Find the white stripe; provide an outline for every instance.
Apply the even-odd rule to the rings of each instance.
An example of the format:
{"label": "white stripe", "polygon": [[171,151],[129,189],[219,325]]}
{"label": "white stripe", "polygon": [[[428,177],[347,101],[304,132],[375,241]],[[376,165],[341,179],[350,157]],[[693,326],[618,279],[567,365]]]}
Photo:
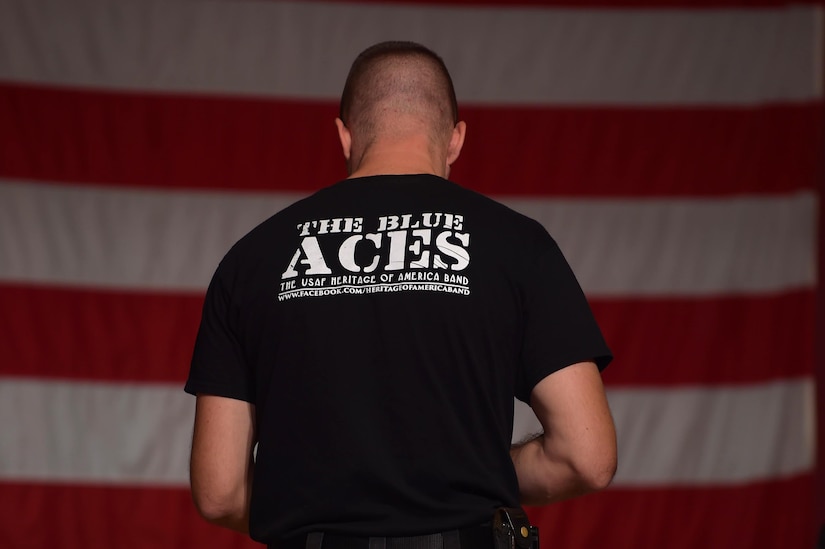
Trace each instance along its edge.
{"label": "white stripe", "polygon": [[[815,386],[811,378],[747,386],[637,389],[608,389],[609,401],[616,425],[619,444],[619,467],[613,486],[630,486],[734,484],[812,471],[815,461]],[[528,434],[542,431],[540,425],[529,407],[517,401],[513,440],[518,442]]]}
{"label": "white stripe", "polygon": [[814,50],[815,54],[813,60],[814,93],[817,97],[821,97],[825,96],[825,8],[820,4],[817,8],[817,12],[812,22],[814,29],[813,33],[814,39]]}
{"label": "white stripe", "polygon": [[[185,485],[187,481],[187,465],[194,411],[194,398],[185,394],[179,386],[99,384],[0,378],[0,479],[22,480]],[[807,379],[754,386],[706,389],[615,389],[608,392],[619,435],[619,472],[614,482],[616,486],[647,486],[681,484],[732,484],[810,471],[813,466],[814,431],[813,426],[814,402],[813,382]],[[518,415],[517,429],[524,426],[524,415]]]}
{"label": "white stripe", "polygon": [[[543,223],[559,243],[586,292],[592,296],[700,295],[772,292],[816,285],[816,195],[805,192],[791,195],[716,199],[620,200],[505,199],[505,203]],[[297,199],[300,195],[150,191],[115,188],[0,182],[0,281],[170,291],[203,291],[221,258],[233,243],[255,225]]]}
{"label": "white stripe", "polygon": [[814,193],[801,192],[796,194],[780,196],[745,196],[715,199],[678,199],[544,200],[504,199],[505,203],[517,210],[540,221],[557,240],[588,294],[605,296],[642,295],[701,295],[768,292],[798,287],[813,287],[816,283],[817,199]]}
{"label": "white stripe", "polygon": [[820,9],[814,6],[790,6],[767,9],[635,9],[631,10],[506,7],[464,7],[297,2],[170,2],[163,0],[116,2],[109,0],[30,0],[0,3],[0,80],[117,89],[319,98],[334,99],[340,95],[346,72],[357,53],[372,43],[389,39],[410,39],[427,44],[443,56],[454,76],[459,97],[463,102],[581,104],[751,104],[776,101],[797,101],[821,97],[822,66],[817,65]]}
{"label": "white stripe", "polygon": [[97,383],[45,382],[0,378],[0,477],[15,479],[117,483],[182,484],[188,482],[188,461],[194,415],[194,398],[184,393],[180,387],[160,385],[116,385]]}
{"label": "white stripe", "polygon": [[11,280],[71,285],[178,291],[200,291],[205,289],[219,261],[235,241],[266,218],[303,196],[285,193],[269,195],[191,192],[161,192],[73,186],[0,183],[0,280]]}

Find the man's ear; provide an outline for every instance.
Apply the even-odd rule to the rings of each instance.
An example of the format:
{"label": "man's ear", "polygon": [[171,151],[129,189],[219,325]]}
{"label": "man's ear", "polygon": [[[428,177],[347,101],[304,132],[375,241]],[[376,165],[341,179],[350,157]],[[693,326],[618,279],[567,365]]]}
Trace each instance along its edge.
{"label": "man's ear", "polygon": [[463,121],[459,121],[453,129],[448,147],[448,152],[446,161],[448,169],[456,161],[459,156],[463,146],[466,133],[466,123]]}
{"label": "man's ear", "polygon": [[341,144],[344,157],[348,161],[350,161],[352,140],[351,132],[340,118],[336,118],[335,121],[338,132],[339,140]]}

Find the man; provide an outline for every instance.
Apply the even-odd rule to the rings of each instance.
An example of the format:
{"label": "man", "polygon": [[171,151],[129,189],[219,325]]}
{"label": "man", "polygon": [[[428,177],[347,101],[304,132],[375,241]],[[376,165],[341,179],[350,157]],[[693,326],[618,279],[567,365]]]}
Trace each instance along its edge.
{"label": "man", "polygon": [[[441,547],[441,539],[485,549],[492,544],[489,523],[496,508],[544,504],[607,487],[617,466],[615,433],[599,372],[611,357],[574,276],[548,233],[536,222],[446,180],[462,148],[467,126],[459,120],[452,81],[440,57],[418,44],[389,41],[365,50],[354,62],[342,96],[338,132],[350,177],[284,209],[241,239],[222,260],[209,287],[186,390],[198,396],[191,459],[191,488],[198,511],[210,522],[251,534],[252,538],[278,548]],[[514,395],[531,404],[544,428],[544,435],[511,448]]]}

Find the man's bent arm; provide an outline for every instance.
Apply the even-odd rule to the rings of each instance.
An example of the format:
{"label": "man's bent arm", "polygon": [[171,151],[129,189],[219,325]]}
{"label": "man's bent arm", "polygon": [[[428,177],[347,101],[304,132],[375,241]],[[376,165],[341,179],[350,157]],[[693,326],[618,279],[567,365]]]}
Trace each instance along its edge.
{"label": "man's bent arm", "polygon": [[250,403],[229,398],[200,394],[197,398],[190,467],[190,481],[193,499],[200,514],[211,523],[247,534],[249,526],[249,508],[253,467],[253,449],[255,441],[255,407]]}
{"label": "man's bent arm", "polygon": [[583,362],[566,367],[548,376],[538,383],[531,393],[531,405],[544,429],[544,434],[524,443],[513,445],[511,452],[519,483],[521,502],[526,505],[544,505],[608,487],[615,473],[617,462],[617,447],[615,430],[600,374],[593,362]]}

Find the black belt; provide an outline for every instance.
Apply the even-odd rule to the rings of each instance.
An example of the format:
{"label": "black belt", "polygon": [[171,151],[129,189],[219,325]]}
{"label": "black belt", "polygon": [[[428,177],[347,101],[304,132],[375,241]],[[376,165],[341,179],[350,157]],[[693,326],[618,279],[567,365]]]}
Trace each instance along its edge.
{"label": "black belt", "polygon": [[493,549],[493,536],[491,524],[425,535],[400,537],[379,537],[357,536],[315,532],[268,545],[268,549]]}

